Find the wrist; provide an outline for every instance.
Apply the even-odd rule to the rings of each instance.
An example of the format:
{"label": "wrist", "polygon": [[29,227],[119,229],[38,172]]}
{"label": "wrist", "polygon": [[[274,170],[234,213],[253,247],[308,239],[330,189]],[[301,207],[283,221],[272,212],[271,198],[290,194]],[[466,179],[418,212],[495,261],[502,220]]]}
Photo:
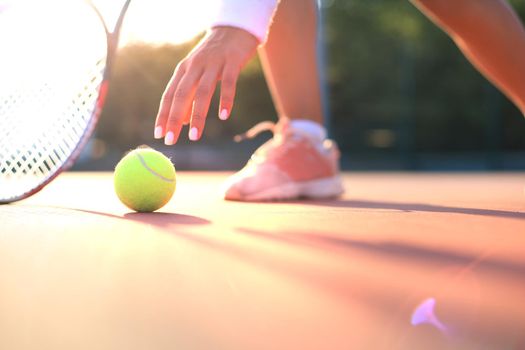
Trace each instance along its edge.
{"label": "wrist", "polygon": [[234,43],[234,47],[242,49],[251,50],[256,48],[260,43],[258,39],[252,34],[242,29],[236,27],[230,26],[224,26],[215,26],[209,29],[207,33],[208,39],[217,42],[223,43],[231,46],[231,43]]}
{"label": "wrist", "polygon": [[219,25],[209,28],[207,32],[208,35],[219,36],[221,37],[226,36],[236,38],[241,38],[250,41],[250,40],[259,44],[259,39],[254,35],[248,31],[244,30],[244,29],[233,26],[225,25]]}

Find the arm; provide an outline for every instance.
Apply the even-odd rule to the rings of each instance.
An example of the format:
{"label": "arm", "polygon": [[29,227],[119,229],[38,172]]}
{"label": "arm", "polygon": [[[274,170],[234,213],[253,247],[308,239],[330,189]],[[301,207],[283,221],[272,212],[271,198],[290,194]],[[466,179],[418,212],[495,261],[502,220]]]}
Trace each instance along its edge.
{"label": "arm", "polygon": [[221,90],[219,116],[221,120],[227,120],[232,110],[235,93],[236,83],[241,70],[247,62],[255,53],[258,46],[264,42],[274,12],[277,6],[278,0],[223,0],[216,20],[207,34],[191,52],[178,65],[163,95],[155,125],[155,138],[165,138],[166,145],[172,145],[176,143],[183,125],[190,124],[189,140],[197,141],[201,137],[212,96],[218,81],[221,81]]}

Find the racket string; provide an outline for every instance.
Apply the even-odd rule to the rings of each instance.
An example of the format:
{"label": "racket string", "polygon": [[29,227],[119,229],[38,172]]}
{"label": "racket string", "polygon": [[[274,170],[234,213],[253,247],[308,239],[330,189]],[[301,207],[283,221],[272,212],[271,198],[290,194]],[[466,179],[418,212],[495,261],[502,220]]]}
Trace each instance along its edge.
{"label": "racket string", "polygon": [[[47,170],[41,172],[44,173],[54,170],[55,166],[60,166],[64,158],[75,148],[78,138],[82,134],[93,111],[90,109],[82,109],[77,103],[73,103],[73,106],[66,112],[66,116],[61,118],[57,118],[54,122],[47,130],[52,134],[42,133],[28,149],[17,150],[18,157],[12,157],[10,162],[14,166],[10,169],[13,174],[20,172],[27,174],[33,169],[37,168],[44,164]],[[30,157],[34,151],[30,150],[36,145],[39,145],[43,152],[39,154],[40,161],[35,162],[35,159]],[[85,104],[84,96],[81,95],[81,104]],[[85,106],[93,105],[93,101],[89,103]],[[48,158],[42,156],[43,154],[48,155]]]}
{"label": "racket string", "polygon": [[[30,6],[20,2],[0,14],[0,32],[10,34],[0,36],[1,53],[0,61],[0,203],[23,198],[36,191],[75,159],[93,129],[101,107],[100,90],[105,78],[108,50],[108,36],[99,16],[87,2],[82,0],[56,2],[33,1]],[[60,6],[61,11],[57,12],[55,5]]]}
{"label": "racket string", "polygon": [[[31,93],[22,91],[15,95],[1,96],[2,100],[0,107],[0,119],[2,123],[3,137],[0,137],[0,171],[2,183],[0,197],[7,198],[17,195],[20,187],[32,187],[31,183],[37,185],[53,174],[64,165],[77,146],[80,140],[88,128],[97,105],[97,100],[105,68],[104,59],[99,59],[92,73],[87,74],[87,83],[78,91],[68,98],[59,98],[60,104],[67,107],[56,108],[57,93],[48,86],[44,86]],[[28,111],[28,104],[33,105],[39,105],[41,112],[51,116],[44,117],[51,122],[45,126],[39,125],[32,128],[41,128],[41,130],[34,130],[25,137],[28,126],[23,123],[24,112]],[[61,90],[75,91],[71,85]],[[70,102],[61,102],[66,100]]]}

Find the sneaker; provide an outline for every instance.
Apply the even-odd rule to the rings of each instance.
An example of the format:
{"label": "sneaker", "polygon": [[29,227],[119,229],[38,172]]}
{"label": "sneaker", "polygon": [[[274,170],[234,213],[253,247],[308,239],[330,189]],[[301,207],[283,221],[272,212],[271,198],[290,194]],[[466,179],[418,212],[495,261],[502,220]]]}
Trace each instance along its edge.
{"label": "sneaker", "polygon": [[285,200],[303,198],[324,198],[337,197],[344,192],[338,164],[340,153],[334,141],[325,138],[323,129],[322,136],[316,135],[296,126],[286,118],[282,118],[277,124],[270,122],[263,122],[258,124],[243,135],[235,137],[237,142],[245,138],[253,138],[262,131],[271,130],[274,134],[273,138],[256,150],[245,167],[226,181],[224,191],[224,198],[228,200],[249,201],[260,201]]}

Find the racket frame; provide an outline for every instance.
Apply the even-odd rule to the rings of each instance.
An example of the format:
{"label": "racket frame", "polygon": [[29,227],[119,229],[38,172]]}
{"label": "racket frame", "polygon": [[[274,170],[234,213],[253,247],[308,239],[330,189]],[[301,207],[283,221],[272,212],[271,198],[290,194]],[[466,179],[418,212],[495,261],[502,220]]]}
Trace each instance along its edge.
{"label": "racket frame", "polygon": [[81,153],[93,133],[99,119],[106,100],[109,87],[109,82],[111,74],[112,66],[116,56],[119,40],[120,32],[125,15],[132,0],[126,0],[122,6],[118,17],[112,30],[109,29],[103,16],[94,3],[89,0],[83,0],[91,7],[99,19],[104,29],[106,36],[107,48],[106,63],[99,89],[99,93],[90,119],[82,135],[74,148],[60,167],[36,187],[16,197],[7,199],[0,198],[0,204],[7,204],[25,199],[37,193],[41,190],[63,172],[71,168]]}

